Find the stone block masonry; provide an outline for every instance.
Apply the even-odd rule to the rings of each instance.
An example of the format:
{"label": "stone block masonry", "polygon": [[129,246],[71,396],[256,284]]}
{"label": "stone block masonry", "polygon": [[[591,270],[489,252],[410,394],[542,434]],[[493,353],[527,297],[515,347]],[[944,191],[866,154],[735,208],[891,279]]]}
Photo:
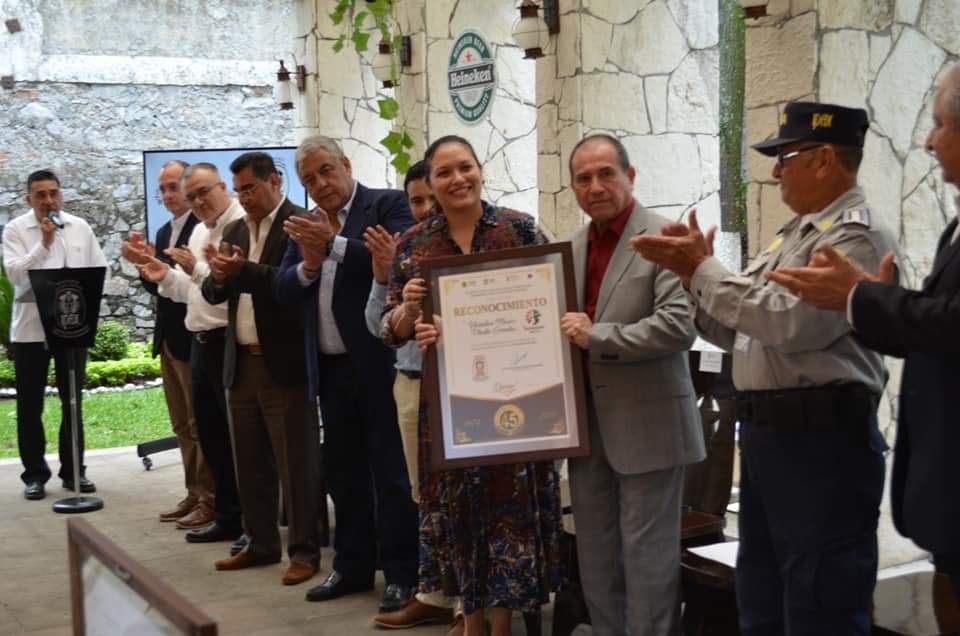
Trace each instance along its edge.
{"label": "stone block masonry", "polygon": [[142,150],[289,145],[295,143],[290,112],[277,110],[271,94],[277,59],[289,52],[292,14],[288,3],[277,0],[213,0],[200,4],[135,1],[70,1],[7,0],[0,4],[4,19],[18,17],[24,30],[15,34],[0,30],[0,74],[15,76],[14,89],[0,89],[0,225],[26,211],[25,180],[30,171],[50,167],[61,177],[66,210],[84,217],[96,232],[109,264],[101,315],[124,321],[140,339],[150,337],[153,325],[152,297],[142,288],[134,268],[120,259],[119,246],[131,230],[143,230],[144,196],[155,196],[155,184],[143,185]]}

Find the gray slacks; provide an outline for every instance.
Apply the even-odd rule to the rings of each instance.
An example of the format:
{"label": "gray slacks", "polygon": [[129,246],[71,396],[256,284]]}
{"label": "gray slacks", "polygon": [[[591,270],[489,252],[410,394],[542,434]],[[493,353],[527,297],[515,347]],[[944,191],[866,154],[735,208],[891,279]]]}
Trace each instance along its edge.
{"label": "gray slacks", "polygon": [[595,636],[671,636],[680,633],[679,606],[680,577],[680,531],[683,466],[646,473],[627,475],[618,473],[609,465],[595,422],[590,422],[592,455],[569,460],[571,497],[577,536],[578,556],[582,585]]}
{"label": "gray slacks", "polygon": [[272,379],[262,356],[252,355],[238,348],[234,384],[227,392],[237,480],[245,531],[250,541],[247,550],[253,556],[265,558],[280,557],[282,547],[277,520],[279,501],[278,482],[282,484],[288,523],[288,554],[290,559],[317,564],[320,555],[318,518],[319,438],[315,410],[308,406],[306,384],[282,385]]}

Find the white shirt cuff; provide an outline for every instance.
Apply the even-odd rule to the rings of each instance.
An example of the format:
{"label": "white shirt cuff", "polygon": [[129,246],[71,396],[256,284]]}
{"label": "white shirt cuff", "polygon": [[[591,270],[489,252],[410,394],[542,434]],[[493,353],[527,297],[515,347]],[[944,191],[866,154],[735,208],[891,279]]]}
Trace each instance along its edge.
{"label": "white shirt cuff", "polygon": [[[308,277],[304,270],[305,266],[304,262],[301,261],[297,268],[297,275],[299,283],[303,287],[308,287],[316,280],[316,276],[313,278]],[[316,275],[319,276],[319,271]]]}
{"label": "white shirt cuff", "polygon": [[340,235],[334,237],[329,256],[331,258],[338,263],[342,263],[345,256],[348,244],[348,239]]}
{"label": "white shirt cuff", "polygon": [[846,302],[846,318],[849,325],[855,330],[855,326],[853,320],[853,313],[852,304],[853,298],[857,285],[854,285],[848,294]]}

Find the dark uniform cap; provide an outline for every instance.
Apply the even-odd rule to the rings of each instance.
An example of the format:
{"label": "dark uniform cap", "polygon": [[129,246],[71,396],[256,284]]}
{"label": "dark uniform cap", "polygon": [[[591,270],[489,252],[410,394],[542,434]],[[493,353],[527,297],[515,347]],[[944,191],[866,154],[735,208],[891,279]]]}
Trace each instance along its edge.
{"label": "dark uniform cap", "polygon": [[753,145],[754,149],[767,156],[776,156],[780,146],[801,141],[821,142],[862,148],[869,123],[866,111],[859,108],[849,108],[836,105],[811,102],[792,102],[787,104],[780,116],[779,132],[776,138]]}

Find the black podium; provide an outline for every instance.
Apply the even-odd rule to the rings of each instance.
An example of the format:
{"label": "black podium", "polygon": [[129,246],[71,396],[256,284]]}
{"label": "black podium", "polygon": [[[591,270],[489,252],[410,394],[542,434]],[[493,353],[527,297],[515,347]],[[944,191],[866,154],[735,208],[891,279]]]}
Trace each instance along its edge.
{"label": "black podium", "polygon": [[60,513],[79,513],[95,511],[104,508],[102,498],[80,495],[80,474],[78,408],[81,388],[77,381],[77,368],[80,351],[94,345],[106,270],[105,266],[84,268],[39,269],[28,272],[45,335],[47,346],[50,351],[65,351],[68,362],[69,394],[72,444],[74,496],[54,502],[53,511]]}

